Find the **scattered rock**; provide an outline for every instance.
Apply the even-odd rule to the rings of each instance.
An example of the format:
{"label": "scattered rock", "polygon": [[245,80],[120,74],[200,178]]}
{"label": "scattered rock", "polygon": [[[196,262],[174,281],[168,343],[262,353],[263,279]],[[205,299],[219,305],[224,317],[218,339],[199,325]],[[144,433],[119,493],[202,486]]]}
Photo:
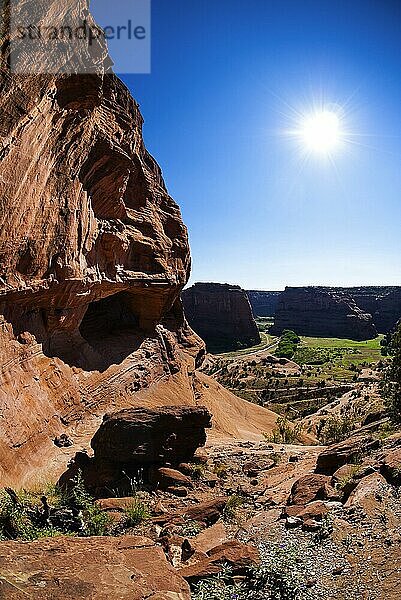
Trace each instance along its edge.
{"label": "scattered rock", "polygon": [[215,575],[222,571],[223,565],[228,565],[234,575],[238,575],[245,574],[249,568],[256,566],[260,561],[258,552],[256,548],[248,544],[244,544],[236,540],[230,540],[214,548],[207,552],[207,557],[189,566],[185,566],[178,570],[179,575],[185,578],[188,582],[193,583],[205,577]]}
{"label": "scattered rock", "polygon": [[397,448],[386,453],[382,459],[380,470],[383,476],[391,483],[399,485],[401,484],[401,448]]}
{"label": "scattered rock", "polygon": [[382,511],[385,506],[385,499],[389,497],[391,488],[383,476],[378,473],[373,473],[360,480],[354,490],[349,497],[344,506],[348,508],[357,506],[362,508],[367,514],[372,515],[378,511]]}
{"label": "scattered rock", "polygon": [[161,467],[156,470],[152,470],[150,474],[150,481],[158,488],[162,490],[176,486],[192,488],[193,486],[191,479],[190,479],[179,471],[178,470],[166,467]]}
{"label": "scattered rock", "polygon": [[183,516],[187,519],[205,523],[211,525],[218,521],[222,514],[227,503],[227,497],[218,497],[190,507],[184,511]]}
{"label": "scattered rock", "polygon": [[302,477],[295,482],[292,487],[290,497],[288,503],[298,505],[305,505],[315,500],[321,500],[338,499],[338,495],[330,483],[330,477],[324,475],[314,474],[310,474]]}
{"label": "scattered rock", "polygon": [[227,532],[224,523],[219,522],[206,529],[199,533],[195,538],[191,539],[191,544],[197,551],[206,553],[215,547],[219,546],[224,543],[227,539]]}

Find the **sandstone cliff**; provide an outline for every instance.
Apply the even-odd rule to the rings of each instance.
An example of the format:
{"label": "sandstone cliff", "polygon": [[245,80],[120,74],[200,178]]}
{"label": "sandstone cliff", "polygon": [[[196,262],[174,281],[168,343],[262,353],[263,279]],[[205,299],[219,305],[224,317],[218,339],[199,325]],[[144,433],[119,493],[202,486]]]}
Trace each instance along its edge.
{"label": "sandstone cliff", "polygon": [[[200,394],[194,388],[193,371],[204,353],[204,344],[186,325],[179,295],[188,278],[190,257],[187,234],[179,209],[167,192],[159,167],[143,145],[141,112],[124,84],[111,71],[106,47],[100,47],[85,59],[97,61],[98,75],[11,75],[8,65],[8,43],[2,44],[0,80],[0,175],[1,220],[0,245],[0,480],[3,485],[61,473],[78,446],[87,444],[107,411],[148,402],[154,406],[166,405],[165,391],[172,378],[176,381],[171,404],[201,404]],[[68,13],[70,19],[80,15],[92,23],[87,0],[56,2],[39,2],[50,23]],[[75,443],[72,448],[57,449],[52,439],[66,432]],[[153,388],[145,401],[139,393],[149,388]],[[233,420],[241,420],[237,407],[232,409]],[[217,424],[222,433],[230,434],[230,427]],[[275,422],[266,411],[267,422]]]}
{"label": "sandstone cliff", "polygon": [[374,338],[377,334],[371,315],[363,312],[356,304],[351,296],[343,292],[328,288],[316,287],[291,288],[287,287],[280,297],[277,308],[272,333],[279,334],[285,329],[292,329],[299,335],[323,337],[333,337],[363,340]]}
{"label": "sandstone cliff", "polygon": [[226,284],[208,283],[196,283],[195,285],[184,291],[182,297],[186,316],[191,326],[205,341],[208,349],[213,352],[226,351],[254,345],[260,342],[260,335],[254,319],[250,303],[245,291],[238,286]]}

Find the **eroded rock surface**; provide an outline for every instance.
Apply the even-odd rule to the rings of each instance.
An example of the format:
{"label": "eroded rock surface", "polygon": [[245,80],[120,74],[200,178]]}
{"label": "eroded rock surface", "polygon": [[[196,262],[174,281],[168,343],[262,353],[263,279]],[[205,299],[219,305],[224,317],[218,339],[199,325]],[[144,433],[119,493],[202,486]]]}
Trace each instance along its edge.
{"label": "eroded rock surface", "polygon": [[[0,76],[1,169],[0,296],[0,408],[0,473],[2,482],[20,480],[52,457],[57,450],[52,441],[87,418],[116,404],[130,405],[132,394],[194,363],[193,358],[202,353],[203,344],[185,324],[179,296],[189,274],[190,257],[187,235],[178,207],[168,193],[159,167],[143,145],[141,112],[127,88],[111,71],[106,47],[98,47],[84,59],[95,61],[99,75],[14,75],[8,70],[8,45],[3,43]],[[52,24],[55,20],[85,18],[93,24],[86,1],[68,0],[61,5],[53,1],[36,5]],[[20,9],[36,10],[33,2],[19,2]]]}
{"label": "eroded rock surface", "polygon": [[0,559],[2,567],[0,587],[0,597],[12,600],[28,597],[44,600],[56,600],[92,598],[99,600],[123,599],[138,600],[153,598],[160,600],[190,600],[189,586],[167,561],[162,548],[149,539],[136,536],[126,536],[118,538],[107,537],[81,538],[58,537],[30,542],[1,542],[0,547]]}

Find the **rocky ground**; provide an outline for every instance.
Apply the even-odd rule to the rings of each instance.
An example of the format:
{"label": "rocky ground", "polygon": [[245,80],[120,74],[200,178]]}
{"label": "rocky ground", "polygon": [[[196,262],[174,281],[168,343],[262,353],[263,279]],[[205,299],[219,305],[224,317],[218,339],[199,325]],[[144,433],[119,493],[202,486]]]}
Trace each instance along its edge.
{"label": "rocky ground", "polygon": [[345,441],[328,447],[272,444],[265,441],[241,442],[230,439],[208,442],[205,448],[199,448],[189,462],[156,469],[157,486],[140,477],[131,480],[131,492],[123,497],[110,496],[94,502],[99,514],[107,516],[108,522],[102,537],[57,537],[34,541],[11,541],[0,544],[0,597],[9,598],[124,598],[145,599],[233,598],[234,590],[241,599],[247,584],[253,595],[249,598],[316,600],[347,599],[397,599],[400,571],[401,511],[398,486],[401,482],[401,433],[393,434],[383,439],[372,429],[357,432]]}

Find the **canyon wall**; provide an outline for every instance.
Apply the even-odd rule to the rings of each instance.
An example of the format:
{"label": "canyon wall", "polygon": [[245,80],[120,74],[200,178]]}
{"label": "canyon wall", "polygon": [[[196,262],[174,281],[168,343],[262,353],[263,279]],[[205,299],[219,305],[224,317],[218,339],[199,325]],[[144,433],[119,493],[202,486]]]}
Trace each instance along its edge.
{"label": "canyon wall", "polygon": [[252,307],[253,313],[256,316],[266,317],[270,317],[274,316],[276,311],[279,299],[282,292],[278,291],[270,291],[248,290],[247,294]]}
{"label": "canyon wall", "polygon": [[343,292],[329,288],[317,287],[303,287],[295,288],[287,287],[280,297],[276,311],[274,325],[271,331],[274,334],[280,334],[285,329],[292,329],[299,335],[309,336],[346,338],[356,340],[365,340],[374,338],[377,334],[371,315],[362,311],[351,296]]}
{"label": "canyon wall", "polygon": [[[111,72],[107,48],[100,42],[87,47],[86,62],[95,64],[97,73],[82,75],[18,75],[10,72],[9,43],[2,44],[0,79],[0,220],[0,482],[17,484],[63,472],[67,459],[90,440],[105,412],[127,406],[202,403],[202,389],[193,372],[204,354],[204,344],[191,330],[184,319],[180,294],[189,276],[190,256],[187,234],[179,209],[167,191],[159,166],[146,150],[142,135],[143,118],[127,87]],[[39,10],[47,22],[82,19],[93,25],[87,0],[43,1],[20,0],[20,9]],[[75,442],[72,448],[58,449],[53,440],[65,432]],[[214,430],[230,435],[234,428],[215,419]],[[233,409],[233,420],[241,420],[238,407]],[[47,55],[43,52],[41,68],[45,70]]]}
{"label": "canyon wall", "polygon": [[210,283],[196,283],[195,285],[184,291],[182,295],[184,306],[185,314],[191,327],[205,340],[208,349],[213,352],[227,351],[244,347],[252,346],[260,342],[260,335],[254,319],[250,303],[245,291],[238,286],[226,284]]}
{"label": "canyon wall", "polygon": [[340,288],[346,293],[350,294],[360,309],[372,315],[374,324],[379,333],[387,333],[393,329],[401,316],[401,287],[393,286],[360,286],[362,287],[344,288]]}

